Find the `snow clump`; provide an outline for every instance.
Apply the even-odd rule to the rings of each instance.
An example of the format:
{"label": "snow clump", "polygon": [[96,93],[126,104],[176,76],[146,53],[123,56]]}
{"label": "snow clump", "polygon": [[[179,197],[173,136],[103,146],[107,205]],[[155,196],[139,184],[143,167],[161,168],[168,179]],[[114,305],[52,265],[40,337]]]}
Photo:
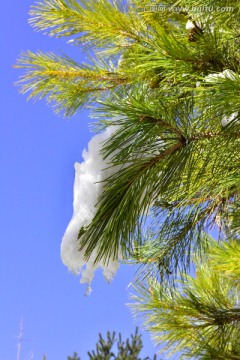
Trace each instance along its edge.
{"label": "snow clump", "polygon": [[88,150],[84,150],[82,155],[84,160],[82,163],[75,163],[74,201],[73,202],[73,215],[63,237],[61,247],[61,257],[63,262],[73,273],[81,276],[80,282],[88,284],[87,294],[91,292],[90,284],[94,276],[94,271],[98,268],[102,268],[104,276],[107,281],[111,281],[119,267],[119,262],[116,260],[109,260],[108,264],[105,264],[101,261],[96,264],[94,263],[98,252],[97,246],[86,263],[84,256],[84,249],[79,252],[80,241],[78,235],[80,229],[87,226],[92,220],[96,212],[96,205],[102,192],[103,185],[102,181],[119,170],[118,167],[109,167],[109,159],[103,159],[100,151],[102,147],[102,143],[110,137],[114,132],[117,126],[111,126],[101,133],[94,136],[90,141],[88,145]]}
{"label": "snow clump", "polygon": [[[220,79],[229,79],[233,81],[236,79],[236,73],[231,70],[227,69],[223,71],[224,72],[209,74],[209,75],[205,77],[205,81],[209,83],[219,82],[217,81]],[[224,128],[225,127],[233,121],[237,123],[238,124],[240,123],[238,119],[236,122],[236,120],[238,117],[238,112],[233,112],[232,114],[228,116],[226,115],[222,117],[221,124]]]}

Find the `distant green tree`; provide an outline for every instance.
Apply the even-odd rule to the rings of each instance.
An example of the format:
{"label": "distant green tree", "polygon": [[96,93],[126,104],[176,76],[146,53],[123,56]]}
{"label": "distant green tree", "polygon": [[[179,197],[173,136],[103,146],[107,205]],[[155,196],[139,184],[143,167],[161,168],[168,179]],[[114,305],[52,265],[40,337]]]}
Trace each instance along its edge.
{"label": "distant green tree", "polygon": [[81,360],[77,353],[75,351],[72,357],[70,356],[68,356],[68,360]]}
{"label": "distant green tree", "polygon": [[[104,339],[100,332],[98,341],[94,350],[88,352],[89,360],[151,360],[150,357],[138,357],[143,347],[142,337],[141,334],[138,334],[138,327],[135,332],[130,339],[128,338],[124,342],[120,333],[117,338],[115,332],[110,333],[110,332],[107,333],[107,337],[108,338]],[[80,360],[80,359],[75,351],[72,357],[68,357],[68,360]],[[116,343],[116,352],[113,348]],[[156,355],[154,355],[153,360],[156,360]]]}

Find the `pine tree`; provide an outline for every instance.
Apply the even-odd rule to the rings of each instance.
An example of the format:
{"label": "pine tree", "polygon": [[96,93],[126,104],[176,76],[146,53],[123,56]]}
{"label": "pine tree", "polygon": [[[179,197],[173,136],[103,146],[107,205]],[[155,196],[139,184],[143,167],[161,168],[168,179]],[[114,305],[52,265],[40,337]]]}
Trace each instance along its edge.
{"label": "pine tree", "polygon": [[[143,347],[143,343],[141,338],[141,334],[138,334],[138,328],[136,328],[135,332],[130,339],[128,338],[124,342],[120,333],[117,338],[115,332],[107,332],[107,337],[105,341],[103,337],[99,332],[99,338],[95,350],[90,351],[88,352],[89,360],[146,360],[150,360],[150,357],[144,357],[146,358],[138,357]],[[73,357],[68,357],[68,360],[80,360],[77,354],[78,353],[74,353]],[[116,350],[112,349],[116,343]],[[153,360],[156,360],[156,354],[153,358]]]}
{"label": "pine tree", "polygon": [[79,356],[78,358],[78,355],[75,351],[73,355],[74,356],[68,356],[68,360],[81,360]]}
{"label": "pine tree", "polygon": [[[239,274],[235,259],[239,259],[239,195],[240,89],[239,67],[240,63],[240,3],[229,0],[187,0],[154,2],[146,0],[131,0],[127,5],[124,1],[92,0],[41,0],[31,10],[31,23],[36,29],[46,31],[50,36],[63,37],[91,54],[88,64],[79,63],[68,57],[50,53],[25,53],[20,57],[18,66],[27,70],[20,82],[22,93],[30,92],[30,97],[37,98],[45,97],[53,104],[56,111],[70,116],[83,107],[91,108],[93,116],[98,120],[94,128],[100,132],[111,127],[116,130],[102,146],[102,155],[113,172],[104,182],[91,222],[85,226],[79,226],[78,239],[79,247],[87,260],[94,254],[95,264],[100,261],[107,263],[112,259],[125,259],[142,265],[136,282],[146,291],[140,291],[143,301],[148,293],[147,306],[140,309],[147,310],[147,324],[153,322],[150,329],[175,349],[189,347],[186,356],[199,356],[203,359],[240,358],[239,347],[236,343],[240,325],[238,311]],[[167,317],[175,302],[181,311],[175,323],[170,321],[166,330]],[[213,334],[208,317],[214,322],[221,312],[218,325],[219,341]],[[207,235],[213,233],[220,242],[220,247],[214,246]],[[194,260],[198,269],[196,279],[186,275],[190,268],[193,273]],[[202,310],[205,315],[204,324],[196,320]],[[185,331],[189,335],[186,341],[180,336]],[[216,292],[209,293],[210,284]],[[195,318],[189,318],[189,311]]]}

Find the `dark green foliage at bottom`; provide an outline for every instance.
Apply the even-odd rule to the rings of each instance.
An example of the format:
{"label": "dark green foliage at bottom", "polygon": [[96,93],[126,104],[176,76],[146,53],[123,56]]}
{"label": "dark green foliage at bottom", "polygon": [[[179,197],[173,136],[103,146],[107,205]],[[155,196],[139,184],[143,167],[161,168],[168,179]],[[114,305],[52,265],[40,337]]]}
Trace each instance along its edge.
{"label": "dark green foliage at bottom", "polygon": [[[137,327],[135,333],[131,335],[130,339],[128,338],[123,342],[120,332],[117,337],[115,332],[110,333],[108,330],[106,339],[105,340],[100,332],[98,341],[94,350],[88,352],[89,360],[149,360],[152,358],[148,357],[138,357],[143,347],[142,337],[141,334],[138,334],[138,329]],[[75,351],[73,357],[68,357],[68,360],[80,360],[80,359]],[[158,359],[155,354],[152,360]],[[116,351],[112,348],[116,346]]]}

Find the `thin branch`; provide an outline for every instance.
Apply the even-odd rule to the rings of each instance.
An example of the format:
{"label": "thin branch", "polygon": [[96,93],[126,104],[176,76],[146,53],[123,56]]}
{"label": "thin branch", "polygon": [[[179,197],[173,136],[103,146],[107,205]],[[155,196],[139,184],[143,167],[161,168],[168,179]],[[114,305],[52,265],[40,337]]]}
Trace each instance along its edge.
{"label": "thin branch", "polygon": [[[191,136],[188,140],[188,142],[190,142],[200,140],[209,139],[215,137],[222,137],[229,136],[229,133],[225,132],[206,132],[208,133],[200,134],[196,134]],[[236,133],[231,133],[231,136],[233,136],[237,138],[240,137],[240,132],[234,132]]]}
{"label": "thin branch", "polygon": [[22,343],[23,335],[23,319],[20,320],[19,333],[18,338],[17,351],[17,355],[16,360],[20,360],[20,356]]}
{"label": "thin branch", "polygon": [[183,147],[184,145],[185,144],[181,141],[179,141],[173,145],[169,148],[165,150],[165,151],[149,161],[148,163],[143,166],[143,169],[149,167],[153,166],[154,165],[165,158],[169,155],[173,153],[177,150]]}
{"label": "thin branch", "polygon": [[156,118],[148,116],[141,116],[140,121],[144,121],[144,120],[156,123],[158,123],[162,125],[168,129],[173,132],[180,138],[184,137],[183,136],[183,135],[177,128],[173,126],[161,119]]}

